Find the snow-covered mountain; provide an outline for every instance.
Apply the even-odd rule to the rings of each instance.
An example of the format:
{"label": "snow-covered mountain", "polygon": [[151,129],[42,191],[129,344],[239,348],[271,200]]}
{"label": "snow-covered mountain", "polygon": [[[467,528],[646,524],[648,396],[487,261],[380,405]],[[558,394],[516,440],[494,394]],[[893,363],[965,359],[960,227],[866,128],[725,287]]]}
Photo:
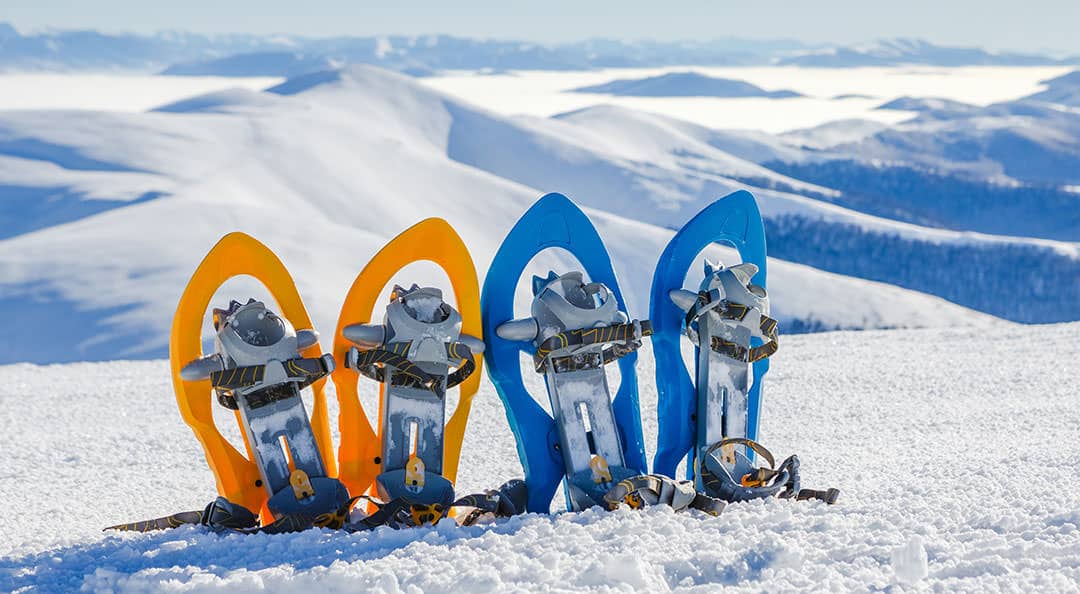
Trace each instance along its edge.
{"label": "snow-covered mountain", "polygon": [[978,48],[941,46],[922,39],[896,38],[849,46],[832,46],[801,51],[779,59],[778,64],[811,67],[848,67],[917,65],[950,66],[971,66],[984,65],[1017,66],[1043,65],[1053,63],[1077,63],[1077,57],[1059,61],[1041,55],[1009,52],[994,52]]}
{"label": "snow-covered mountain", "polygon": [[976,109],[976,106],[953,100],[942,98],[905,96],[891,100],[880,105],[877,109],[886,109],[927,113],[938,113],[942,112],[949,114]]}
{"label": "snow-covered mountain", "polygon": [[10,24],[0,22],[0,70],[161,70],[180,75],[259,76],[289,76],[320,70],[328,63],[365,63],[402,71],[421,72],[444,69],[534,69],[557,70],[637,66],[766,64],[774,54],[808,48],[805,44],[789,40],[752,40],[728,38],[697,42],[691,41],[667,42],[597,39],[552,45],[513,40],[472,39],[443,35],[383,35],[379,36],[315,38],[284,34],[264,35],[241,34],[209,35],[181,32],[164,32],[152,35],[114,34],[91,31],[43,31],[23,34]]}
{"label": "snow-covered mountain", "polygon": [[1029,100],[1075,108],[1080,107],[1080,70],[1076,70],[1055,78],[1043,81],[1046,89],[1030,96]]}
{"label": "snow-covered mountain", "polygon": [[[604,106],[575,111],[555,118],[492,119],[469,111],[457,111],[448,154],[456,160],[533,187],[551,187],[551,180],[589,206],[633,216],[666,227],[677,227],[715,197],[741,187],[753,187],[765,214],[772,255],[836,272],[894,284],[942,296],[960,304],[1023,322],[1069,321],[1080,314],[1075,305],[1080,299],[1078,245],[1070,242],[1027,239],[1024,235],[1076,238],[1078,204],[1074,195],[1054,190],[1032,193],[947,178],[938,187],[953,193],[909,192],[901,183],[885,192],[860,192],[861,188],[837,184],[843,191],[802,181],[799,175],[782,175],[786,169],[814,173],[810,166],[836,167],[856,157],[844,153],[833,161],[760,133],[718,131],[656,115],[617,107]],[[1003,293],[1041,304],[1039,308],[1020,313],[999,298]],[[915,189],[938,179],[914,169],[904,181]],[[931,267],[906,265],[915,261],[939,262]],[[507,148],[503,151],[489,151],[490,141]],[[1037,200],[1046,195],[1059,201],[1048,200],[1033,210]],[[875,170],[868,165],[866,175],[874,179]],[[983,233],[950,231],[957,228]],[[837,177],[822,177],[831,184]]]}
{"label": "snow-covered mountain", "polygon": [[622,96],[649,97],[750,97],[783,98],[799,97],[801,94],[788,90],[768,91],[757,86],[740,80],[711,77],[694,71],[672,72],[650,77],[630,79],[619,79],[605,83],[575,88],[572,92],[603,94]]}
{"label": "snow-covered mountain", "polygon": [[[0,360],[56,361],[163,355],[173,307],[193,267],[220,236],[232,230],[248,231],[277,251],[290,268],[320,328],[330,328],[351,279],[382,244],[425,216],[444,216],[466,237],[482,275],[499,242],[519,215],[544,191],[564,191],[589,208],[611,251],[632,311],[645,313],[652,268],[671,231],[716,197],[745,185],[726,175],[761,176],[825,196],[831,191],[777,175],[708,143],[783,155],[781,144],[751,137],[733,137],[645,114],[588,112],[553,119],[505,118],[448,98],[408,78],[371,67],[355,67],[296,78],[265,92],[237,90],[188,99],[145,114],[30,111],[0,113],[0,178],[8,221],[0,248],[0,304],[12,320]],[[776,313],[789,330],[994,323],[991,318],[927,295],[777,260],[770,274]],[[897,224],[792,193],[758,189],[760,202],[769,220],[813,221],[827,229],[852,229],[870,238],[893,237],[908,249],[949,245],[991,255],[997,247],[1022,246],[1038,262],[1075,263],[1074,245],[971,235]],[[785,234],[773,228],[769,240],[783,247]],[[603,123],[619,126],[622,136],[608,136]],[[982,281],[973,290],[998,291]],[[943,275],[959,269],[945,262]]]}
{"label": "snow-covered mountain", "polygon": [[922,40],[892,39],[850,47],[833,47],[788,40],[754,40],[731,37],[702,41],[630,41],[599,39],[549,45],[517,40],[472,39],[443,35],[382,35],[378,36],[315,38],[283,34],[263,35],[243,34],[209,35],[171,31],[148,35],[102,33],[92,30],[21,32],[9,23],[0,22],[0,70],[120,70],[161,71],[179,75],[258,76],[293,76],[323,69],[328,64],[363,63],[415,74],[454,69],[527,70],[569,70],[636,67],[765,65],[773,63],[833,67],[909,64],[948,66],[975,65],[1028,65],[1077,64],[1080,58],[1062,60],[1042,55],[1000,53],[974,48],[940,47]]}

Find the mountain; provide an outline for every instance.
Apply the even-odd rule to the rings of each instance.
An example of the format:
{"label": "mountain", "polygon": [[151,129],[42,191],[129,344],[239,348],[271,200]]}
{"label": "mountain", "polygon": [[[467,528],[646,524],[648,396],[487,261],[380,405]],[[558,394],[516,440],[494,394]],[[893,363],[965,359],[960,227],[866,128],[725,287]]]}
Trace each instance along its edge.
{"label": "mountain", "polygon": [[657,76],[633,79],[619,79],[606,83],[576,88],[571,92],[605,94],[619,96],[658,97],[750,97],[783,98],[799,97],[801,94],[789,90],[767,91],[755,85],[739,80],[711,77],[695,72],[672,72]]}
{"label": "mountain", "polygon": [[[856,161],[858,177],[818,174],[812,167],[839,168],[857,156],[838,152],[833,161],[818,151],[801,149],[766,134],[714,130],[648,113],[602,105],[547,119],[525,117],[494,120],[460,112],[451,131],[449,154],[453,159],[532,187],[558,187],[592,207],[633,216],[664,227],[677,227],[717,196],[745,186],[753,189],[765,215],[771,255],[834,272],[893,284],[938,295],[963,305],[1018,321],[1062,321],[1079,315],[1080,286],[1074,281],[1080,273],[1080,248],[1075,241],[1080,203],[1065,190],[1005,186],[941,176],[919,169],[881,170],[871,161]],[[1013,297],[1038,303],[1040,307],[1019,313],[999,298],[1002,293],[1018,291]],[[936,261],[932,267],[906,265],[918,261]],[[1051,241],[1026,237],[1055,236],[1069,241]],[[503,150],[490,151],[492,142]]]}
{"label": "mountain", "polygon": [[1062,60],[1040,55],[997,53],[975,48],[940,47],[921,40],[889,40],[852,47],[824,47],[791,40],[753,40],[730,37],[703,41],[627,41],[600,39],[549,45],[517,40],[470,39],[443,35],[393,35],[315,38],[281,34],[265,35],[238,34],[209,35],[181,32],[164,32],[151,35],[113,34],[94,31],[46,31],[24,34],[11,25],[0,21],[0,71],[130,70],[188,75],[253,76],[292,76],[323,69],[330,64],[370,64],[397,71],[424,74],[440,70],[578,70],[596,68],[765,65],[775,63],[805,66],[848,66],[918,64],[945,66],[968,65],[1040,65],[1080,63],[1080,59]]}
{"label": "mountain", "polygon": [[1035,101],[1074,107],[1080,107],[1080,69],[1061,76],[1041,82],[1048,88],[1028,97],[1031,101]]}
{"label": "mountain", "polygon": [[834,46],[797,52],[793,55],[779,58],[778,64],[783,65],[809,67],[855,67],[878,66],[920,65],[945,66],[1027,66],[1056,64],[1064,62],[1042,55],[1005,52],[994,52],[978,48],[941,46],[919,39],[896,38],[851,46]]}
{"label": "mountain", "polygon": [[0,70],[119,70],[160,71],[180,75],[259,76],[290,76],[325,69],[328,64],[362,63],[405,72],[424,72],[453,69],[524,69],[575,70],[591,68],[766,64],[774,54],[804,49],[808,46],[791,40],[750,40],[727,38],[696,42],[625,41],[598,39],[552,45],[513,40],[470,39],[444,35],[396,35],[314,38],[291,35],[204,35],[181,32],[165,32],[152,35],[113,34],[90,31],[43,31],[23,35],[11,24],[0,22]]}
{"label": "mountain", "polygon": [[881,110],[892,110],[911,111],[927,113],[950,113],[971,111],[977,108],[976,106],[953,100],[942,98],[905,96],[894,99],[882,104],[875,108]]}
{"label": "mountain", "polygon": [[[770,177],[812,194],[829,192],[779,175],[708,145],[725,143],[748,152],[782,154],[782,146],[749,135],[729,138],[687,124],[629,111],[598,119],[599,110],[551,119],[505,118],[438,94],[409,78],[370,67],[353,67],[295,78],[266,92],[238,90],[197,97],[147,113],[29,111],[0,113],[0,185],[4,211],[16,223],[0,242],[0,306],[10,316],[0,361],[55,361],[164,356],[171,314],[184,284],[200,259],[220,236],[235,229],[253,234],[275,250],[289,267],[320,329],[331,328],[350,280],[385,241],[426,216],[444,216],[467,240],[481,275],[511,224],[544,191],[564,191],[587,207],[609,246],[631,311],[646,312],[652,269],[672,230],[710,201],[743,184],[720,173]],[[773,260],[769,276],[775,312],[787,330],[996,324],[993,318],[931,296],[880,283],[823,272],[798,263]],[[779,222],[790,216],[836,230],[886,237],[902,234],[901,245],[929,251],[947,243],[992,258],[995,267],[1011,265],[1001,248],[1022,245],[1031,265],[1056,265],[1066,275],[1074,258],[1065,248],[1006,238],[986,238],[900,225],[785,192],[757,188],[765,215]],[[979,271],[987,280],[960,279],[971,295],[1001,292],[991,271]],[[624,134],[607,138],[597,127],[606,121]],[[944,264],[928,272],[947,279],[957,268]],[[772,227],[769,240],[785,245],[783,229]],[[258,294],[257,288],[237,281],[233,289]],[[1058,290],[1057,280],[1044,277],[1043,286]],[[537,173],[532,182],[521,181],[523,170]],[[798,262],[799,249],[779,252]],[[859,257],[860,245],[850,246],[850,257]],[[896,270],[895,260],[877,267]],[[710,252],[730,263],[729,254]]]}
{"label": "mountain", "polygon": [[7,23],[0,22],[0,71],[21,70],[25,71],[122,70],[154,71],[176,62],[217,58],[244,52],[279,50],[293,47],[290,39],[279,36],[261,36],[242,34],[216,35],[203,35],[183,32],[164,32],[153,35],[113,34],[87,30],[67,31],[47,31],[24,35]]}
{"label": "mountain", "polygon": [[206,61],[175,64],[165,69],[161,74],[176,76],[202,76],[206,75],[223,76],[276,76],[291,77],[311,72],[327,70],[336,67],[332,61],[322,56],[310,56],[300,53],[276,51],[277,52],[244,53]]}
{"label": "mountain", "polygon": [[[1014,194],[1018,186],[1027,187],[1046,208],[1071,210],[1075,202],[1074,198],[1055,189],[1080,184],[1080,114],[1034,97],[951,112],[932,111],[848,144],[834,146],[824,155],[807,155],[807,159],[815,161],[849,159],[864,163],[907,164],[962,178],[994,181],[1002,192]],[[1047,236],[1076,240],[1080,237],[1080,227],[1072,214],[1057,219],[1062,231]]]}

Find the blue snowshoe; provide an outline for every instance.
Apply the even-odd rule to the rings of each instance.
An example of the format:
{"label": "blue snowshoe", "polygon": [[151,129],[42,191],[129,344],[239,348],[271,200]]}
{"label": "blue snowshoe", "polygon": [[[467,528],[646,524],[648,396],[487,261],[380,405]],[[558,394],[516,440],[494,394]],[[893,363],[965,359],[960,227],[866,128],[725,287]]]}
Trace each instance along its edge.
{"label": "blue snowshoe", "polygon": [[[651,330],[649,322],[629,319],[606,249],[588,218],[563,195],[549,194],[536,203],[516,224],[499,249],[489,269],[481,299],[488,371],[504,404],[526,476],[529,512],[547,512],[559,482],[563,482],[568,509],[575,511],[596,505],[612,508],[625,502],[635,508],[645,504],[666,503],[678,508],[692,507],[719,514],[723,503],[697,494],[691,484],[647,473],[638,404],[635,351]],[[538,252],[551,247],[562,248],[574,255],[584,268],[533,278],[530,317],[513,320],[514,290],[525,267]],[[531,359],[534,372],[544,375],[552,414],[539,405],[524,385],[519,353],[525,351]],[[617,394],[612,399],[603,367],[609,363],[619,364],[622,381]]]}
{"label": "blue snowshoe", "polygon": [[[766,290],[766,248],[764,230],[757,204],[749,192],[739,191],[720,199],[698,214],[674,236],[660,258],[653,280],[650,313],[656,327],[653,337],[658,395],[658,444],[653,471],[673,474],[680,460],[686,457],[688,475],[706,494],[731,502],[772,496],[820,499],[834,504],[839,493],[835,488],[824,492],[800,489],[798,457],[792,456],[776,467],[773,455],[756,441],[760,417],[763,379],[769,367],[769,358],[778,348],[777,322],[769,316],[769,302]],[[713,242],[727,242],[737,248],[743,263],[729,267],[705,262],[703,279],[695,292],[680,288],[696,255]],[[692,380],[683,363],[679,343],[685,335],[695,347],[695,374]],[[756,457],[769,464],[759,468]]]}

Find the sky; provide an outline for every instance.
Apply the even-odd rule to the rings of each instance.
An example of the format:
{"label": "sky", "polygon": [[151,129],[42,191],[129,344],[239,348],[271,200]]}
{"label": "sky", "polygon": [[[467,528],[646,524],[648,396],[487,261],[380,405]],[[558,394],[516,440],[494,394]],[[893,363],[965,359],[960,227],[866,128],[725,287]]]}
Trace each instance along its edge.
{"label": "sky", "polygon": [[892,37],[917,37],[947,45],[974,45],[994,49],[1055,51],[1080,53],[1080,37],[1075,31],[1080,19],[1080,0],[736,0],[547,0],[543,2],[514,0],[407,0],[376,2],[362,0],[191,0],[165,2],[154,0],[0,0],[0,20],[12,23],[24,33],[48,27],[148,33],[163,30],[184,30],[209,33],[241,32],[260,33],[288,33],[310,36],[443,33],[468,37],[531,40],[548,44],[597,37],[624,39],[701,40],[728,37],[759,39],[795,39],[808,42],[845,44]]}

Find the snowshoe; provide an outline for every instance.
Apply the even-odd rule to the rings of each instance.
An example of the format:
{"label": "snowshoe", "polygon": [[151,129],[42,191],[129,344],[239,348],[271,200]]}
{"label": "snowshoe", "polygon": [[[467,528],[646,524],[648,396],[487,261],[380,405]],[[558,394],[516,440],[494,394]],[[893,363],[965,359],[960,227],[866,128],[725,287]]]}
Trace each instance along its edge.
{"label": "snowshoe", "polygon": [[[754,196],[741,190],[717,201],[696,216],[676,234],[663,253],[653,279],[651,313],[657,327],[653,337],[658,393],[658,446],[653,470],[673,473],[681,458],[686,457],[688,473],[707,494],[730,502],[768,496],[799,497],[798,457],[793,456],[776,468],[771,454],[756,441],[760,416],[763,381],[771,355],[778,349],[777,322],[769,316],[769,302],[766,290],[766,256],[764,230]],[[688,267],[701,250],[719,240],[736,246],[743,263],[729,267],[705,262],[703,279],[696,292],[681,288]],[[683,334],[694,344],[696,361],[693,381],[683,364],[679,344]],[[838,492],[833,488],[818,498],[835,502]],[[768,468],[755,465],[756,456],[766,460]],[[807,497],[819,493],[807,490]]]}
{"label": "snowshoe", "polygon": [[[259,529],[259,521],[250,522],[261,513],[263,528],[273,525],[302,529],[335,512],[350,500],[344,485],[335,478],[322,384],[335,365],[332,356],[320,353],[317,336],[287,271],[271,251],[247,235],[234,233],[223,238],[206,257],[187,286],[174,318],[170,356],[178,402],[183,416],[202,443],[222,497],[202,512],[187,512],[155,520],[118,526],[113,528],[143,530],[167,528],[188,523],[200,523],[222,528]],[[202,357],[201,349],[202,316],[212,295],[223,282],[239,274],[248,274],[263,282],[284,311],[283,317],[252,298],[246,303],[232,301],[226,309],[214,309],[215,353]],[[235,411],[250,456],[242,456],[221,434],[213,422],[211,391],[220,405]],[[315,394],[315,410],[309,419],[301,397],[301,389],[312,387]]]}
{"label": "snowshoe", "polygon": [[[496,254],[486,279],[482,301],[489,373],[504,404],[526,475],[529,512],[547,512],[558,484],[563,481],[568,510],[577,511],[596,505],[610,508],[623,503],[661,502],[696,503],[716,514],[723,504],[705,499],[672,497],[676,482],[666,477],[647,477],[640,417],[638,412],[635,353],[643,337],[652,333],[649,322],[629,319],[605,247],[587,217],[564,196],[552,193],[540,199],[515,225]],[[564,248],[576,257],[592,280],[586,283],[582,270],[533,278],[531,317],[512,320],[514,291],[525,265],[541,250],[551,247]],[[534,371],[545,376],[552,415],[543,409],[524,387],[519,352],[530,354]],[[615,362],[620,366],[621,386],[612,400],[603,366]]]}
{"label": "snowshoe", "polygon": [[[516,502],[517,488],[511,483],[496,491],[455,500],[454,485],[463,435],[473,396],[477,392],[484,342],[478,337],[481,330],[478,291],[475,269],[467,248],[449,225],[441,219],[428,219],[405,231],[382,249],[357,277],[342,308],[335,340],[335,352],[344,363],[333,375],[341,405],[341,477],[353,493],[365,493],[373,488],[379,499],[369,498],[379,513],[389,509],[390,523],[396,526],[431,525],[449,513],[452,507],[469,506],[491,514],[515,513],[524,504]],[[433,261],[448,273],[460,311],[444,301],[441,289],[414,285],[407,289],[395,285],[382,324],[371,324],[370,317],[377,297],[395,273],[417,260]],[[377,434],[368,422],[358,398],[357,385],[359,375],[380,384],[379,428]],[[445,402],[447,390],[457,387],[461,390],[457,408],[447,422]]]}

